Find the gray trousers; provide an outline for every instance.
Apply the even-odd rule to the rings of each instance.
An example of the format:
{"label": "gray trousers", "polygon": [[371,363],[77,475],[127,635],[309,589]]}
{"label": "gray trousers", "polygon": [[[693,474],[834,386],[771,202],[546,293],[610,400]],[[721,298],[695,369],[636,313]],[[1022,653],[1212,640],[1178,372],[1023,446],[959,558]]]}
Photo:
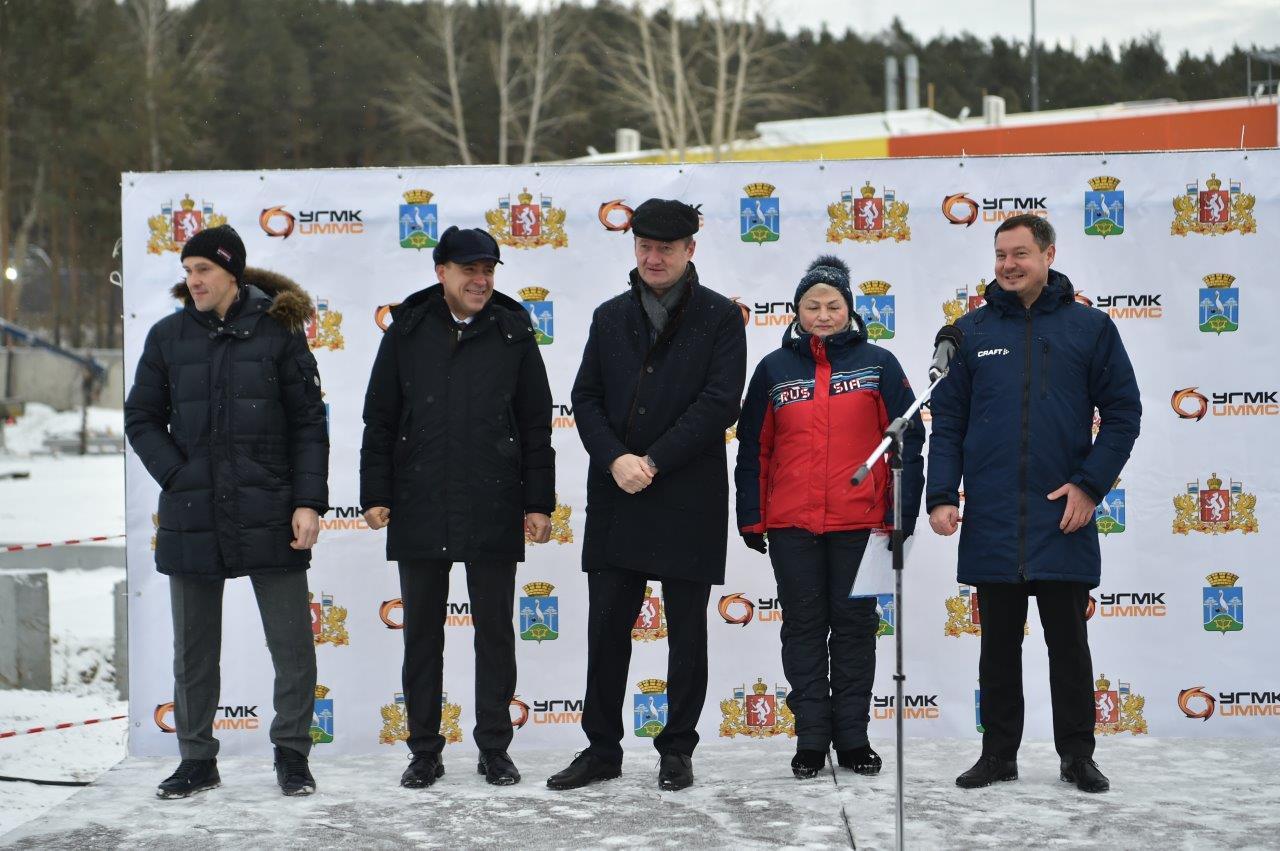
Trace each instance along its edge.
{"label": "gray trousers", "polygon": [[[174,638],[174,721],[182,759],[213,759],[220,746],[212,731],[220,695],[220,662],[224,581],[169,576]],[[275,673],[273,703],[274,713],[269,736],[274,745],[288,747],[306,756],[310,750],[315,688],[317,676],[306,571],[300,570],[282,574],[254,575],[251,579]]]}

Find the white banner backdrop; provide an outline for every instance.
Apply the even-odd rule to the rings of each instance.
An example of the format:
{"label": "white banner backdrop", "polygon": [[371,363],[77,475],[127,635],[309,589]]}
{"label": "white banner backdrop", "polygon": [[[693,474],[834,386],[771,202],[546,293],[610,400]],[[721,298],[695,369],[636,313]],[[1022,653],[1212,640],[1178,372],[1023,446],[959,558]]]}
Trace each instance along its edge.
{"label": "white banner backdrop", "polygon": [[[1274,364],[1280,359],[1280,336],[1265,330],[1266,317],[1280,316],[1272,231],[1280,227],[1279,151],[1222,151],[1168,154],[648,166],[551,166],[130,174],[123,175],[125,358],[130,382],[148,327],[176,307],[167,290],[180,277],[179,242],[201,227],[227,220],[243,235],[250,264],[286,273],[310,292],[321,309],[311,335],[330,411],[332,504],[309,573],[317,613],[318,693],[314,734],[321,753],[378,752],[404,737],[397,572],[384,558],[384,538],[358,520],[358,461],[363,393],[389,305],[434,282],[429,244],[446,225],[489,226],[505,243],[496,287],[528,304],[543,333],[554,402],[558,503],[554,541],[531,548],[518,573],[519,679],[513,748],[578,749],[585,666],[586,582],[579,568],[587,458],[577,437],[569,395],[594,306],[624,289],[633,260],[627,210],[652,195],[699,203],[705,218],[695,257],[702,283],[742,303],[751,368],[782,339],[796,282],[814,257],[828,251],[847,260],[872,327],[921,388],[934,333],[992,278],[992,231],[1000,219],[1026,210],[1048,216],[1058,230],[1058,267],[1094,305],[1114,316],[1136,368],[1144,405],[1142,432],[1130,463],[1100,513],[1104,565],[1090,624],[1100,732],[1126,735],[1259,736],[1280,732],[1280,682],[1267,654],[1280,642],[1277,620],[1255,615],[1276,605],[1280,582],[1265,548],[1276,531],[1279,465],[1263,443],[1280,435]],[[922,520],[907,570],[904,608],[885,600],[872,722],[872,742],[886,746],[892,734],[892,629],[905,620],[908,735],[976,738],[978,624],[967,589],[955,583],[955,540],[935,537]],[[740,741],[789,732],[778,636],[781,619],[770,564],[731,534],[726,585],[713,589],[710,611],[710,683],[700,733]],[[132,754],[171,754],[171,633],[167,579],[154,571],[151,543],[158,489],[130,450],[127,460]],[[226,754],[266,752],[271,711],[271,666],[247,580],[227,583],[221,704],[215,726]],[[627,747],[647,747],[654,730],[649,703],[661,714],[667,650],[657,582],[636,625]],[[474,658],[465,584],[456,576],[450,597],[445,670],[446,734],[470,750]],[[1033,609],[1025,654],[1028,738],[1051,736],[1045,650]],[[529,627],[539,611],[551,631]]]}

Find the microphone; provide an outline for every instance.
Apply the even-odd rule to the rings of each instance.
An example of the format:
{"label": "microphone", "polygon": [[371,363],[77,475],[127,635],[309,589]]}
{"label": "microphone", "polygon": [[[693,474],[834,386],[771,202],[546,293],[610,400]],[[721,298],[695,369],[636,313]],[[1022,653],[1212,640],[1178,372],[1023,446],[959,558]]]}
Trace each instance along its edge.
{"label": "microphone", "polygon": [[934,340],[935,347],[934,356],[928,372],[930,382],[935,381],[946,372],[950,360],[955,354],[963,342],[963,333],[953,325],[944,325],[938,332]]}

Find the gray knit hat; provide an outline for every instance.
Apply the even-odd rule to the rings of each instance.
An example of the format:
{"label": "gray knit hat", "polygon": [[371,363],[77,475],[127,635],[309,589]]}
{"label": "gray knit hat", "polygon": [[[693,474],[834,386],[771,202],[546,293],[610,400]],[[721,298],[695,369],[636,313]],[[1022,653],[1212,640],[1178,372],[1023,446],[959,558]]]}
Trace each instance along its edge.
{"label": "gray knit hat", "polygon": [[821,255],[810,264],[805,274],[801,279],[796,290],[793,303],[798,307],[803,296],[809,289],[818,284],[826,284],[838,290],[847,303],[851,315],[854,310],[854,301],[850,283],[849,268],[845,262],[832,255]]}

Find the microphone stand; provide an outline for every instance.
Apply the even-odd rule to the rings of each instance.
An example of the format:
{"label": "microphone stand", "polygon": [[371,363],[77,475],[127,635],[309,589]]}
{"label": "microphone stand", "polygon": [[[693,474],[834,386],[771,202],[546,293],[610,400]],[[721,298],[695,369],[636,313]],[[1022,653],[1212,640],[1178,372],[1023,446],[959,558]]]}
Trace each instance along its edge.
{"label": "microphone stand", "polygon": [[912,418],[931,397],[933,392],[949,371],[949,365],[929,372],[932,382],[906,411],[887,426],[883,439],[852,477],[851,484],[857,487],[865,480],[874,464],[888,451],[893,485],[893,529],[891,533],[892,563],[895,580],[895,610],[897,615],[895,627],[895,647],[896,665],[894,679],[896,686],[895,713],[896,739],[896,799],[895,847],[900,851],[904,850],[904,796],[903,725],[904,681],[903,632],[904,608],[902,600],[905,537],[902,528],[902,493],[901,489],[903,438]]}

